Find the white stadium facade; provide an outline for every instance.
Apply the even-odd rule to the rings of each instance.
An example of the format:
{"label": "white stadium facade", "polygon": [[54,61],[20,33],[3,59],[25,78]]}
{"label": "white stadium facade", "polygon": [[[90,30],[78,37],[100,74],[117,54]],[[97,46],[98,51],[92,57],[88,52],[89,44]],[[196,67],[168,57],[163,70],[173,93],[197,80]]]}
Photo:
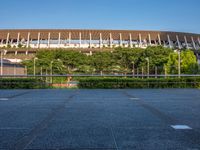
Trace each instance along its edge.
{"label": "white stadium facade", "polygon": [[0,48],[19,48],[23,47],[24,48],[39,49],[70,48],[93,49],[97,48],[98,49],[104,48],[125,47],[136,47],[145,48],[148,46],[155,46],[160,45],[171,48],[180,49],[191,49],[196,50],[200,49],[200,34],[185,33],[175,32],[153,31],[147,31],[125,30],[71,30],[65,29],[61,30],[41,29],[21,29],[19,30],[0,30]]}

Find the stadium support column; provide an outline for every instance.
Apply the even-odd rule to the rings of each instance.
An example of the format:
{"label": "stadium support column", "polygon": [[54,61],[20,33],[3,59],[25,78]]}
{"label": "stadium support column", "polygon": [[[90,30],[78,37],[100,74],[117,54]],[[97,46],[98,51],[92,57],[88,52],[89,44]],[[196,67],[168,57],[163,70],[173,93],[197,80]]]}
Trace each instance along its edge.
{"label": "stadium support column", "polygon": [[80,31],[79,36],[79,46],[81,49],[82,43],[82,35]]}
{"label": "stadium support column", "polygon": [[71,32],[69,32],[69,46],[71,43]]}
{"label": "stadium support column", "polygon": [[99,46],[101,49],[102,47],[102,33],[100,33]]}
{"label": "stadium support column", "polygon": [[30,32],[28,32],[27,40],[27,44],[26,47],[28,48],[30,44]]}
{"label": "stadium support column", "polygon": [[51,33],[49,31],[48,36],[48,45],[47,43],[49,49],[50,47],[50,43]]}
{"label": "stadium support column", "polygon": [[58,42],[58,46],[60,49],[61,39],[61,33],[59,31]]}
{"label": "stadium support column", "polygon": [[11,46],[13,43],[13,39],[11,39],[10,44]]}
{"label": "stadium support column", "polygon": [[122,34],[121,33],[119,34],[120,38],[120,47],[122,47]]}
{"label": "stadium support column", "polygon": [[91,42],[92,40],[92,36],[90,32],[89,35],[89,48],[92,48]]}
{"label": "stadium support column", "polygon": [[19,46],[20,34],[21,33],[18,33],[17,38],[17,48]]}
{"label": "stadium support column", "polygon": [[110,32],[110,48],[112,48],[112,34]]}
{"label": "stadium support column", "polygon": [[181,46],[178,35],[176,35],[176,39],[178,44],[178,48],[181,49]]}
{"label": "stadium support column", "polygon": [[200,47],[200,38],[198,36],[198,42]]}
{"label": "stadium support column", "polygon": [[159,45],[162,45],[161,40],[160,34],[158,34],[158,39]]}
{"label": "stadium support column", "polygon": [[172,47],[170,37],[171,36],[167,35],[169,46],[171,49]]}
{"label": "stadium support column", "polygon": [[149,42],[150,47],[152,45],[151,40],[151,36],[152,35],[148,34]]}
{"label": "stadium support column", "polygon": [[139,36],[139,47],[142,47],[142,38],[140,33]]}
{"label": "stadium support column", "polygon": [[10,33],[7,33],[6,46],[8,46],[9,41]]}
{"label": "stadium support column", "polygon": [[132,40],[132,36],[130,32],[129,36],[130,40],[129,38],[130,42],[130,47],[132,48],[133,47]]}
{"label": "stadium support column", "polygon": [[1,41],[1,45],[3,45],[3,40],[4,42],[3,38]]}
{"label": "stadium support column", "polygon": [[193,47],[196,51],[196,45],[194,41],[194,38],[192,36],[191,38],[193,46]]}
{"label": "stadium support column", "polygon": [[38,36],[37,48],[40,48],[40,33],[39,31]]}
{"label": "stadium support column", "polygon": [[185,44],[186,44],[186,48],[189,49],[189,48],[186,36],[184,36]]}

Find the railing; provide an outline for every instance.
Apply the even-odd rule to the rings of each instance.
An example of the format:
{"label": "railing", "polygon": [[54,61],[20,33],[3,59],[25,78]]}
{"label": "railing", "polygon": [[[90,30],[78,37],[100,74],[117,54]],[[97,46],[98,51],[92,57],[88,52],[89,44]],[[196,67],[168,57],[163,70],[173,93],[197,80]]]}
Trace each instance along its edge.
{"label": "railing", "polygon": [[41,77],[133,77],[138,78],[136,77],[140,78],[144,77],[146,78],[150,77],[148,78],[164,77],[200,77],[200,74],[180,74],[182,75],[173,74],[169,75],[171,74],[165,75],[166,74],[154,75],[155,74],[150,75],[134,74],[136,75],[130,74],[69,74],[59,75],[55,74],[57,75],[0,75],[0,78],[6,78],[4,77],[9,78],[9,77],[14,78],[23,78],[28,77],[32,78],[33,77],[38,77],[36,78]]}

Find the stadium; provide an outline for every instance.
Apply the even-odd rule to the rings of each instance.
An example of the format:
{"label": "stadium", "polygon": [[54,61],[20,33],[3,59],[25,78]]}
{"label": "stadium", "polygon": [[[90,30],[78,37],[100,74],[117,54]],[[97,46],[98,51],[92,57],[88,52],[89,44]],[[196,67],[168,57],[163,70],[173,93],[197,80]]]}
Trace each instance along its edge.
{"label": "stadium", "polygon": [[161,45],[165,47],[173,48],[178,49],[191,49],[196,50],[200,49],[200,34],[186,33],[177,32],[155,31],[118,30],[72,30],[62,29],[64,30],[36,29],[22,29],[20,30],[0,30],[0,48],[21,48],[44,49],[42,48],[49,49],[56,48],[93,49],[111,48],[120,47],[131,47],[129,48],[136,47],[145,48],[149,46],[154,46]]}

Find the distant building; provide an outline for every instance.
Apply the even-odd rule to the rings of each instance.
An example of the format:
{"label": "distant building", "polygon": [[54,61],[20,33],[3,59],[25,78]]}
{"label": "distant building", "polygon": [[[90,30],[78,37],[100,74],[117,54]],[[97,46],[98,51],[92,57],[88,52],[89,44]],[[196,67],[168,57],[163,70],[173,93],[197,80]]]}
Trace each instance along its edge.
{"label": "distant building", "polygon": [[[2,67],[3,65],[2,69],[3,67],[2,71],[2,75],[26,75],[26,70],[24,66],[20,64],[17,63],[13,63],[8,60],[3,59],[3,63]],[[1,65],[0,67],[1,69]]]}

